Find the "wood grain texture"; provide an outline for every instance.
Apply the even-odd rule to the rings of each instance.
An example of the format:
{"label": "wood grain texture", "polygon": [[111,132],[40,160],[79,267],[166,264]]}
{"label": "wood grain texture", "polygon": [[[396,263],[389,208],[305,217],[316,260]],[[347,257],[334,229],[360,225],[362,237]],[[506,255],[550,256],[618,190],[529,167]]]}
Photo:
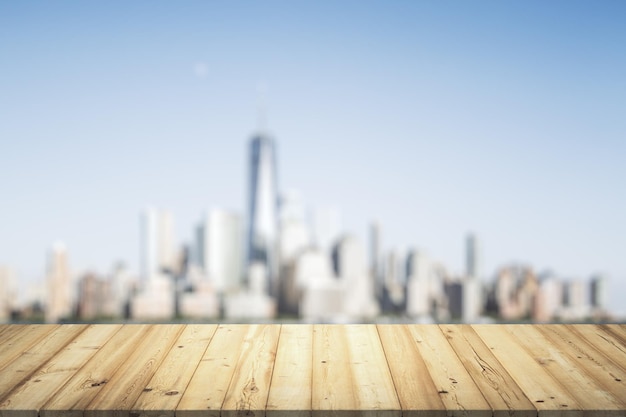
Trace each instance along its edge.
{"label": "wood grain texture", "polygon": [[217,327],[216,325],[188,325],[180,335],[167,355],[133,406],[133,415],[146,416],[174,416],[176,408],[208,345]]}
{"label": "wood grain texture", "polygon": [[146,387],[148,382],[157,370],[164,358],[186,326],[152,326],[140,343],[135,348],[111,378],[99,391],[94,398],[84,410],[84,417],[100,417],[107,416],[125,417],[129,415],[129,410]]}
{"label": "wood grain texture", "polygon": [[37,417],[39,410],[49,398],[53,396],[115,333],[120,330],[121,325],[90,325],[60,352],[52,357],[23,383],[16,386],[6,395],[0,404],[0,408],[4,417]]}
{"label": "wood grain texture", "polygon": [[251,325],[244,340],[239,359],[228,389],[221,411],[221,417],[240,417],[244,416],[255,417],[263,417],[265,412],[278,342],[280,331],[280,325]]}
{"label": "wood grain texture", "polygon": [[144,339],[150,328],[150,325],[126,325],[118,332],[82,367],[77,371],[75,375],[40,408],[40,417],[83,417],[83,411],[98,393],[111,379],[120,366]]}
{"label": "wood grain texture", "polygon": [[620,367],[624,371],[626,371],[626,361],[624,358],[626,355],[626,345],[621,342],[620,339],[615,337],[612,333],[604,331],[598,326],[580,325],[566,325],[567,329],[575,334],[576,334],[603,352],[604,356],[610,359],[615,365]]}
{"label": "wood grain texture", "polygon": [[223,403],[240,355],[241,351],[249,326],[245,325],[220,325],[213,337],[177,407],[176,415],[180,417],[198,417],[202,416],[219,417]]}
{"label": "wood grain texture", "polygon": [[0,333],[0,417],[264,417],[449,417],[609,417],[626,416],[626,325],[201,325],[173,325],[2,325]]}
{"label": "wood grain texture", "polygon": [[56,354],[68,344],[77,336],[86,329],[87,325],[67,325],[54,331],[46,333],[44,337],[40,339],[21,354],[4,367],[0,381],[0,400],[4,399],[10,391],[25,380],[41,366]]}
{"label": "wood grain texture", "polygon": [[534,328],[541,332],[545,337],[549,339],[551,344],[561,352],[569,356],[570,360],[575,363],[575,368],[584,372],[594,379],[600,385],[602,390],[609,392],[614,396],[620,400],[622,405],[626,407],[626,373],[619,367],[614,364],[604,356],[602,352],[569,330],[565,326],[559,325],[539,325]]}
{"label": "wood grain texture", "polygon": [[313,356],[313,325],[282,325],[279,340],[266,409],[266,416],[271,417],[307,417],[311,415],[312,366]]}
{"label": "wood grain texture", "polygon": [[621,339],[622,344],[626,345],[626,326],[622,325],[612,324],[607,324],[603,325],[598,326],[604,330],[609,332]]}
{"label": "wood grain texture", "polygon": [[523,348],[513,336],[501,326],[483,325],[471,325],[474,330],[489,348],[533,404],[538,410],[539,417],[566,416],[564,415],[582,417],[582,408],[574,397],[554,378],[543,367],[540,363]]}
{"label": "wood grain texture", "polygon": [[623,409],[621,402],[604,389],[580,367],[560,349],[549,341],[545,336],[531,325],[506,325],[505,329],[518,340],[519,345],[524,347],[529,354],[556,380],[566,389],[571,396],[575,398],[584,411],[596,412],[599,404],[603,404],[603,411],[607,414],[619,415],[619,411]]}
{"label": "wood grain texture", "polygon": [[358,394],[357,410],[369,410],[368,414],[374,416],[401,416],[401,409],[392,377],[387,365],[385,356],[376,327],[372,325],[349,325],[344,327],[346,333],[351,360],[351,369],[356,384],[355,389]]}
{"label": "wood grain texture", "polygon": [[469,325],[441,325],[440,327],[465,368],[468,372],[494,411],[494,417],[504,417],[514,414],[521,417],[532,417],[537,415],[537,410],[491,351]]}
{"label": "wood grain texture", "polygon": [[427,367],[407,326],[403,325],[378,325],[377,328],[401,407],[403,417],[445,417],[447,413],[437,388],[431,377]]}
{"label": "wood grain texture", "polygon": [[19,324],[2,324],[4,325],[0,325],[0,340],[4,340],[6,341],[11,339],[15,336],[12,336],[29,325]]}
{"label": "wood grain texture", "polygon": [[[401,410],[391,375],[386,363],[386,359],[375,325],[314,325],[313,381],[312,406],[314,416],[341,416],[356,415],[379,416],[401,416]],[[377,366],[382,363],[386,366]]]}
{"label": "wood grain texture", "polygon": [[347,414],[356,409],[357,405],[357,399],[354,391],[355,383],[350,367],[350,356],[345,329],[340,326],[324,325],[315,325],[313,332],[313,365],[312,374],[312,407],[313,415],[327,415],[333,417],[343,412]]}
{"label": "wood grain texture", "polygon": [[439,327],[435,325],[408,325],[409,330],[437,388],[443,403],[451,416],[466,416],[469,412],[472,416],[491,417],[492,409],[480,390],[456,354]]}
{"label": "wood grain texture", "polygon": [[24,352],[37,343],[47,335],[59,328],[59,325],[32,325],[28,326],[21,326],[8,329],[7,332],[11,332],[3,340],[0,358],[0,371],[4,368]]}

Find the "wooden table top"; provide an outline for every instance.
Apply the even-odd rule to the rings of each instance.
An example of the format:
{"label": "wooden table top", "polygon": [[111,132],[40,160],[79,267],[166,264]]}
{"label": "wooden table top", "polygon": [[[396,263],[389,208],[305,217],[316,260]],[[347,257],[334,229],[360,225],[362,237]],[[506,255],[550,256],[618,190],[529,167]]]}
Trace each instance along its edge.
{"label": "wooden table top", "polygon": [[574,416],[626,416],[626,325],[201,325],[126,325],[0,325],[0,417],[60,417],[149,416],[214,417],[363,416],[369,417],[432,416],[521,417],[563,415]]}

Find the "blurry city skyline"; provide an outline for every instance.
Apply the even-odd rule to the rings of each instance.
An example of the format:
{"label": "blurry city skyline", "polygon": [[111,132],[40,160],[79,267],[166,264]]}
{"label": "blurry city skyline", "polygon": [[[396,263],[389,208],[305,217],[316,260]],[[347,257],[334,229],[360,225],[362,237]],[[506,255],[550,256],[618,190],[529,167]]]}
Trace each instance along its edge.
{"label": "blurry city skyline", "polygon": [[4,196],[0,234],[0,264],[13,268],[22,283],[44,282],[47,250],[54,241],[63,240],[69,248],[71,271],[107,272],[118,259],[139,273],[138,212],[149,203],[173,213],[177,244],[192,241],[194,226],[206,211],[216,206],[245,213],[247,185],[246,155],[249,137],[257,130],[258,90],[264,90],[267,125],[277,142],[279,191],[297,189],[306,207],[334,207],[340,211],[342,228],[366,243],[369,224],[376,219],[382,226],[384,247],[419,248],[457,273],[464,271],[464,236],[474,231],[482,240],[484,273],[489,280],[500,265],[519,262],[566,277],[585,279],[598,272],[609,277],[609,309],[623,315],[626,309],[620,295],[626,292],[626,196],[624,190],[626,146],[626,56],[625,4],[608,2],[418,3],[215,4],[190,2],[183,4],[0,4],[0,153],[3,157],[0,186]]}

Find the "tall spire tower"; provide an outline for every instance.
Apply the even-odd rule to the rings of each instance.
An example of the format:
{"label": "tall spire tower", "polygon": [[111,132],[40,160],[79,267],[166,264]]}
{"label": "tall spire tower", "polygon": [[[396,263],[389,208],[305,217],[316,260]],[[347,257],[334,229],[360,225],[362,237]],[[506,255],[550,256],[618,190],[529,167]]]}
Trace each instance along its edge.
{"label": "tall spire tower", "polygon": [[[276,295],[278,288],[277,231],[277,215],[278,207],[277,188],[276,155],[274,141],[264,130],[264,107],[259,99],[259,127],[260,131],[250,141],[249,168],[248,222],[247,251],[247,264],[262,263],[265,267],[267,275],[267,290],[270,295]],[[260,97],[262,92],[259,87]]]}

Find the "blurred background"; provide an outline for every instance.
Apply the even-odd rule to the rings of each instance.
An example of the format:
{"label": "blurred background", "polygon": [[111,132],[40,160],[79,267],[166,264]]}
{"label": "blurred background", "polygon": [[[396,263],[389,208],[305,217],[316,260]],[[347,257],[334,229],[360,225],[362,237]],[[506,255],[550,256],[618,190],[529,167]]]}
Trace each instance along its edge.
{"label": "blurred background", "polygon": [[372,322],[623,321],[626,313],[626,53],[625,1],[585,1],[201,2],[0,2],[0,322],[142,321],[281,322]]}

